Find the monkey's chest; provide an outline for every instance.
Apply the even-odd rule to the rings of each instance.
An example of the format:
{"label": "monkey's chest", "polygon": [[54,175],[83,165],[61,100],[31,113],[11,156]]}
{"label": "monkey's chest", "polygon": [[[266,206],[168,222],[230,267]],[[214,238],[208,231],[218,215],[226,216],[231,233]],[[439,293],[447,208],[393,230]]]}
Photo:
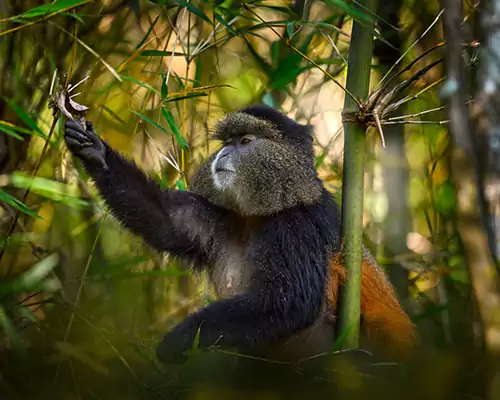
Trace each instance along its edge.
{"label": "monkey's chest", "polygon": [[222,253],[218,258],[211,272],[211,280],[217,294],[221,298],[233,297],[246,291],[250,283],[252,272],[252,268],[239,246],[233,245],[235,246],[228,246],[227,250]]}

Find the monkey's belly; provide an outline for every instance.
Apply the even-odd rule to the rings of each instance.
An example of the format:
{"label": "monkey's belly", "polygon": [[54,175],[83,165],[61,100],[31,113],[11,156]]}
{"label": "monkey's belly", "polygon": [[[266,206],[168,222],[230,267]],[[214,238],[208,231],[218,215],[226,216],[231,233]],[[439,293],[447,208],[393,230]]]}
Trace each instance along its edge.
{"label": "monkey's belly", "polygon": [[211,280],[216,292],[219,297],[224,298],[232,297],[239,294],[246,292],[250,283],[252,267],[248,266],[245,266],[243,258],[234,250],[218,262],[217,262],[212,271],[211,276]]}

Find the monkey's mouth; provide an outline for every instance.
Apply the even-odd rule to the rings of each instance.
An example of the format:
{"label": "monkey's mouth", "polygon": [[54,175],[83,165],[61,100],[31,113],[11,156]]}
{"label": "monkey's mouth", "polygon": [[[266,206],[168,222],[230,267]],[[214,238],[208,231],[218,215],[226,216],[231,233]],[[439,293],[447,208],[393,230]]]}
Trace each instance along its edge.
{"label": "monkey's mouth", "polygon": [[229,169],[222,167],[216,167],[215,172],[218,173],[234,173],[235,171],[231,169]]}

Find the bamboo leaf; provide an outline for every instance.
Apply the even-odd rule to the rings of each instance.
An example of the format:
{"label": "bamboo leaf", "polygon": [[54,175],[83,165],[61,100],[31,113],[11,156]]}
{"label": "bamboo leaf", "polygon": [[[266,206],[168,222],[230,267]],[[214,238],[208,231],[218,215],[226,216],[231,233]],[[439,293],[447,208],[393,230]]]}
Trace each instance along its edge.
{"label": "bamboo leaf", "polygon": [[216,20],[222,24],[230,31],[233,36],[237,36],[239,34],[231,27],[233,26],[229,25],[217,11],[214,11],[214,16]]}
{"label": "bamboo leaf", "polygon": [[168,94],[168,86],[166,81],[166,77],[165,74],[162,74],[161,94],[162,100],[164,100],[167,98]]}
{"label": "bamboo leaf", "polygon": [[19,140],[24,141],[24,138],[18,134],[13,130],[9,128],[3,124],[0,123],[0,131],[1,131]]}
{"label": "bamboo leaf", "polygon": [[134,78],[129,76],[121,75],[121,78],[125,80],[127,80],[133,82],[142,87],[155,93],[160,94],[157,89],[156,89],[150,85],[142,82]]}
{"label": "bamboo leaf", "polygon": [[20,353],[24,353],[24,348],[21,341],[20,337],[15,328],[4,307],[0,303],[0,324],[3,328],[3,330],[15,349]]}
{"label": "bamboo leaf", "polygon": [[457,196],[456,191],[453,185],[450,181],[446,181],[434,188],[435,206],[438,213],[448,218],[452,217],[456,210],[457,204]]}
{"label": "bamboo leaf", "polygon": [[58,253],[54,253],[33,266],[21,275],[16,277],[0,281],[0,294],[13,293],[17,293],[25,291],[31,291],[37,289],[58,264],[60,257]]}
{"label": "bamboo leaf", "polygon": [[169,110],[164,107],[162,107],[162,113],[165,120],[169,126],[177,142],[181,147],[183,149],[187,149],[188,147],[186,142],[182,136],[182,135],[178,126],[172,114]]}
{"label": "bamboo leaf", "polygon": [[199,8],[192,3],[188,3],[182,0],[174,0],[171,2],[178,4],[179,6],[187,8],[190,12],[196,15],[204,20],[213,26],[213,23],[207,15]]}
{"label": "bamboo leaf", "polygon": [[123,119],[107,106],[105,105],[103,105],[103,109],[111,116],[117,120],[121,123],[124,124],[126,123]]}
{"label": "bamboo leaf", "polygon": [[158,15],[152,23],[142,40],[139,42],[135,48],[136,50],[140,48],[146,41],[150,35],[159,19],[159,17]]}
{"label": "bamboo leaf", "polygon": [[68,192],[68,185],[57,181],[45,178],[26,176],[21,173],[16,172],[10,176],[12,185],[19,188],[25,189],[29,189],[30,191],[53,201],[73,207],[78,208],[88,206],[88,202]]}
{"label": "bamboo leaf", "polygon": [[186,189],[185,183],[183,178],[182,180],[182,177],[178,179],[175,184],[176,189],[183,191],[187,190]]}
{"label": "bamboo leaf", "polygon": [[177,95],[179,96],[173,95],[169,96],[168,98],[164,100],[164,103],[167,103],[181,100],[186,99],[198,97],[203,97],[209,95],[205,92],[201,92],[197,93],[198,92],[191,92],[193,93],[189,93],[182,95]]}
{"label": "bamboo leaf", "polygon": [[373,22],[373,18],[366,13],[359,10],[359,9],[343,0],[322,0],[327,4],[331,5],[338,8],[350,16],[355,20],[363,24],[368,24]]}
{"label": "bamboo leaf", "polygon": [[45,139],[47,139],[47,137],[38,126],[34,120],[26,113],[26,111],[19,106],[12,100],[6,99],[8,100],[6,100],[10,107],[18,116],[23,122],[31,128],[40,136]]}
{"label": "bamboo leaf", "polygon": [[20,127],[9,122],[2,120],[0,120],[0,125],[2,125],[14,131],[24,133],[29,135],[33,135],[33,130]]}
{"label": "bamboo leaf", "polygon": [[17,210],[33,217],[41,219],[41,216],[34,212],[30,209],[23,203],[19,200],[8,193],[0,189],[0,202],[7,204]]}
{"label": "bamboo leaf", "polygon": [[[296,81],[299,76],[306,71],[307,71],[316,67],[312,64],[308,64],[302,67],[292,68],[280,68],[280,73],[273,73],[273,78],[271,82],[271,88],[278,90],[285,88],[289,84]],[[340,65],[342,60],[334,59],[332,60],[315,61],[319,65],[324,64],[335,64]]]}
{"label": "bamboo leaf", "polygon": [[53,1],[46,4],[41,5],[30,10],[18,16],[18,18],[32,18],[42,16],[49,13],[54,13],[63,10],[65,10],[76,7],[83,4],[88,3],[88,0],[60,0],[58,1]]}
{"label": "bamboo leaf", "polygon": [[186,56],[185,54],[181,52],[177,52],[158,50],[153,50],[147,49],[149,50],[145,50],[141,51],[140,55],[143,56],[162,57],[175,55],[176,56]]}

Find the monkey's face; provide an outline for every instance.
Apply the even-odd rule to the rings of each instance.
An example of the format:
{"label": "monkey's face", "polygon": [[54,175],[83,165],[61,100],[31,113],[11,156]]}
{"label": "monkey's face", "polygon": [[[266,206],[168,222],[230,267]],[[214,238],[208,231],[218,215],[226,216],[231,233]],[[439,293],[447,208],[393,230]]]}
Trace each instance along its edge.
{"label": "monkey's face", "polygon": [[244,167],[251,157],[259,151],[258,147],[263,145],[258,142],[264,139],[262,137],[258,137],[252,134],[247,134],[229,137],[225,142],[222,148],[217,152],[215,157],[211,164],[211,173],[214,185],[220,191],[225,192],[229,195],[236,198],[242,195],[237,190],[242,188],[242,184],[241,180]]}
{"label": "monkey's face", "polygon": [[[191,182],[191,190],[206,197],[211,202],[225,208],[235,211],[244,216],[257,215],[268,215],[302,204],[311,204],[321,196],[322,186],[316,174],[312,149],[312,137],[304,133],[302,136],[294,132],[287,136],[287,132],[282,132],[268,121],[242,112],[230,114],[217,125],[216,138],[222,141],[222,148],[212,155],[196,172]],[[294,123],[297,129],[306,127]]]}

